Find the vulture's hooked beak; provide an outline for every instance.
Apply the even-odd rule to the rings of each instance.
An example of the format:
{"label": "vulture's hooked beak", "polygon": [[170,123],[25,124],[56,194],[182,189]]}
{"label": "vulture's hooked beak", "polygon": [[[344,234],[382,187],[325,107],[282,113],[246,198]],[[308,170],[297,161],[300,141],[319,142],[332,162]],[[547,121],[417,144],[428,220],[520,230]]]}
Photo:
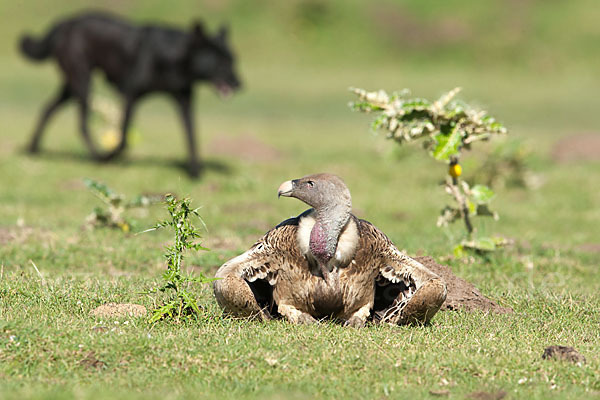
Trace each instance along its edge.
{"label": "vulture's hooked beak", "polygon": [[278,190],[278,198],[282,196],[288,197],[292,195],[293,189],[293,181],[289,180],[290,181],[286,181],[281,184]]}

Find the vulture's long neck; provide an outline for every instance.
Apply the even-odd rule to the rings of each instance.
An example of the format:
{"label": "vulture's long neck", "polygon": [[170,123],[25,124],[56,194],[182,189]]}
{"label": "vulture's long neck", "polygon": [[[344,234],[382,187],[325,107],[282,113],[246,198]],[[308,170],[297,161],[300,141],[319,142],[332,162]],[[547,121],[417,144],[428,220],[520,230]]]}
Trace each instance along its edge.
{"label": "vulture's long neck", "polygon": [[351,204],[345,203],[343,204],[333,204],[326,207],[315,209],[316,213],[316,221],[311,231],[309,244],[310,250],[313,255],[323,267],[334,257],[340,233],[350,218],[351,212]]}

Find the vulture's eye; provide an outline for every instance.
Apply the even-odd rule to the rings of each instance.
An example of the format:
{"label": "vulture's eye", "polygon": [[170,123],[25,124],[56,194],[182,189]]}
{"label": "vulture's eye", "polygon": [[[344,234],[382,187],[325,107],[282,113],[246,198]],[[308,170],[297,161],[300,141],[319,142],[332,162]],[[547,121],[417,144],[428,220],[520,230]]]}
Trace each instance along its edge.
{"label": "vulture's eye", "polygon": [[314,185],[314,181],[309,181],[311,180],[307,181],[307,185],[310,187],[313,187]]}

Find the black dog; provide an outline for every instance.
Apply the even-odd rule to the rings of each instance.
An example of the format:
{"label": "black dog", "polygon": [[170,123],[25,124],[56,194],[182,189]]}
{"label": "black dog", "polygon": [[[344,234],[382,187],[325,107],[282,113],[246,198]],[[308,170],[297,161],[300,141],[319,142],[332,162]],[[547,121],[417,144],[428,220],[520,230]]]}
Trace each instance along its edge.
{"label": "black dog", "polygon": [[[44,60],[53,56],[62,71],[64,81],[58,93],[44,109],[29,146],[29,152],[37,152],[44,127],[53,113],[68,100],[75,99],[79,104],[80,130],[91,154],[97,161],[107,161],[119,155],[127,147],[127,133],[135,103],[142,97],[153,92],[164,92],[172,96],[179,107],[187,135],[190,174],[196,177],[201,169],[197,155],[193,123],[191,112],[194,81],[210,81],[220,93],[226,95],[239,88],[240,83],[234,71],[234,57],[227,43],[227,31],[223,27],[216,36],[210,36],[205,33],[200,23],[195,23],[190,32],[157,25],[134,26],[114,16],[101,13],[89,13],[67,19],[57,24],[40,40],[25,35],[20,42],[21,51],[32,60]],[[117,88],[124,98],[124,107],[120,142],[114,150],[104,154],[97,151],[91,138],[87,123],[89,111],[88,99],[91,73],[95,68],[103,71],[108,81]]]}

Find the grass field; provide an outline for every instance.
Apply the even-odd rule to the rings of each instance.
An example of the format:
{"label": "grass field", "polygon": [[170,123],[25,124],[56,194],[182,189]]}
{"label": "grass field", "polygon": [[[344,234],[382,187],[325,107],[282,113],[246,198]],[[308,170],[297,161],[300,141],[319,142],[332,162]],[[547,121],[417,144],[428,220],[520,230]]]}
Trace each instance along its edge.
{"label": "grass field", "polygon": [[[600,398],[600,249],[600,159],[555,160],[556,142],[584,132],[599,135],[597,111],[600,107],[598,9],[592,1],[561,3],[522,2],[511,12],[500,2],[451,1],[432,9],[416,1],[371,3],[334,1],[322,9],[319,1],[257,2],[254,8],[241,1],[196,3],[130,2],[100,4],[139,20],[159,18],[186,25],[193,14],[206,15],[210,28],[230,19],[244,90],[225,103],[205,87],[199,88],[196,118],[207,168],[201,180],[191,180],[179,166],[186,156],[180,123],[172,105],[162,97],[149,98],[136,113],[135,125],[140,137],[124,159],[106,166],[90,162],[76,130],[75,107],[69,106],[53,120],[42,144],[43,152],[35,158],[22,153],[42,104],[58,84],[52,65],[34,66],[19,57],[13,48],[21,31],[43,32],[51,18],[79,8],[78,3],[62,0],[48,13],[39,4],[0,3],[0,257],[0,399],[38,398],[399,398],[432,396],[430,391],[452,398],[464,398],[482,390],[492,396],[504,390],[509,398]],[[351,191],[356,214],[373,222],[407,253],[432,255],[500,304],[514,308],[515,314],[491,315],[448,312],[438,314],[430,327],[368,327],[357,331],[326,323],[315,326],[291,326],[283,322],[258,323],[222,318],[209,287],[196,288],[205,308],[199,320],[186,325],[150,324],[143,318],[108,320],[90,316],[91,309],[108,302],[154,305],[152,297],[141,294],[159,283],[164,266],[163,249],[171,237],[163,231],[136,234],[167,216],[161,205],[134,214],[134,232],[84,228],[85,218],[99,202],[82,184],[85,176],[102,181],[125,195],[169,192],[192,198],[208,228],[203,241],[211,251],[188,255],[187,269],[211,275],[228,258],[245,250],[270,227],[305,208],[298,200],[277,199],[276,190],[282,181],[322,170],[343,176]],[[526,163],[543,184],[537,189],[500,188],[492,206],[502,215],[498,222],[477,226],[480,232],[514,238],[515,245],[486,259],[452,259],[452,246],[461,229],[443,232],[434,225],[439,211],[449,199],[439,185],[447,168],[430,160],[418,146],[400,148],[369,131],[369,118],[349,111],[349,86],[391,90],[410,87],[415,95],[432,98],[456,86],[463,86],[461,98],[485,106],[511,130],[506,140],[521,140],[532,152]],[[544,347],[557,344],[573,346],[588,359],[584,365],[541,360]],[[464,163],[466,173],[475,168],[483,153],[475,150]]]}

